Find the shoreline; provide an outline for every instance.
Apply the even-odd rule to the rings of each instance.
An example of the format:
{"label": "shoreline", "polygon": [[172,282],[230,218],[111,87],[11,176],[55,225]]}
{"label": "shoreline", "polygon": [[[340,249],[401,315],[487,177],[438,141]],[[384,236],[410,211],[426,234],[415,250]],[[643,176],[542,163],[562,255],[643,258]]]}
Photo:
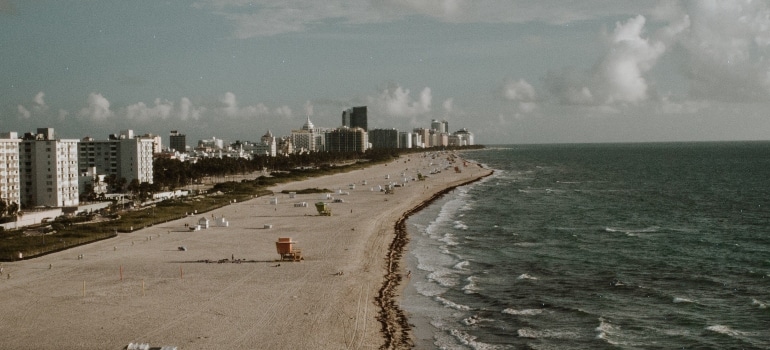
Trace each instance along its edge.
{"label": "shoreline", "polygon": [[410,240],[407,232],[406,223],[408,219],[447,194],[459,187],[477,182],[493,174],[491,173],[448,187],[436,193],[413,208],[404,213],[394,225],[395,236],[388,250],[387,259],[387,271],[383,285],[376,298],[380,311],[378,319],[382,325],[382,331],[386,343],[382,348],[388,349],[397,348],[413,348],[415,344],[413,339],[411,327],[404,311],[396,302],[398,289],[403,290],[401,283],[403,279],[401,274],[400,267],[406,247]]}
{"label": "shoreline", "polygon": [[[379,320],[381,311],[375,299],[383,285],[392,284],[392,297],[399,293],[400,260],[394,264],[387,262],[387,257],[397,258],[396,250],[391,250],[398,221],[455,187],[493,173],[470,161],[460,172],[446,170],[423,181],[412,181],[388,195],[377,190],[378,185],[401,180],[397,174],[427,172],[451,153],[421,153],[403,156],[391,162],[348,172],[277,185],[271,188],[277,194],[271,198],[261,197],[237,203],[206,213],[127,233],[120,233],[117,237],[28,260],[1,264],[6,270],[0,280],[0,293],[5,309],[0,319],[6,331],[0,334],[0,343],[17,348],[77,347],[83,349],[123,348],[131,342],[149,343],[153,347],[172,345],[184,349],[230,348],[234,349],[345,348],[370,349],[407,347],[409,334],[387,337]],[[312,204],[319,200],[319,194],[297,195],[295,199],[279,192],[313,187],[330,189],[341,202],[329,203],[334,212],[332,217],[318,216]],[[303,262],[277,262],[275,243],[278,237],[291,237],[303,251]],[[230,227],[214,227],[199,231],[188,231],[185,226],[204,218],[227,218]],[[398,307],[395,300],[385,304]]]}

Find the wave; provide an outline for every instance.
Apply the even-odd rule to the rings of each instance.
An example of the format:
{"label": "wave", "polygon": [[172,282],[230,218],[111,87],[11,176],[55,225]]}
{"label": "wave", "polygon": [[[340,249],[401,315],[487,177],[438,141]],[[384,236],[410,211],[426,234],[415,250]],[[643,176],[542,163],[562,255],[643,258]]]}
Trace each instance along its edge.
{"label": "wave", "polygon": [[454,269],[459,270],[467,270],[466,267],[470,265],[470,262],[468,261],[461,261],[453,266]]}
{"label": "wave", "polygon": [[673,303],[677,304],[682,303],[694,303],[694,301],[690,299],[684,298],[676,297],[673,299]]}
{"label": "wave", "polygon": [[528,309],[518,310],[509,308],[505,308],[507,309],[502,310],[502,313],[513,315],[532,316],[541,314],[546,310],[542,309]]}
{"label": "wave", "polygon": [[559,339],[569,339],[571,340],[579,338],[579,335],[573,332],[567,331],[561,331],[561,332],[549,330],[538,330],[530,328],[521,328],[516,330],[517,336],[521,338],[538,339],[544,338]]}
{"label": "wave", "polygon": [[443,237],[438,239],[438,241],[442,242],[449,246],[455,246],[459,244],[457,240],[456,241],[456,236],[450,233],[446,233]]}
{"label": "wave", "polygon": [[629,236],[636,237],[643,233],[654,233],[660,230],[660,226],[651,226],[646,228],[640,229],[631,229],[623,228],[609,227],[605,227],[604,231],[611,233],[624,233]]}
{"label": "wave", "polygon": [[726,335],[733,337],[741,337],[747,335],[747,334],[748,333],[732,329],[728,326],[720,325],[712,325],[714,326],[709,326],[705,328],[706,330],[721,334]]}
{"label": "wave", "polygon": [[504,349],[504,347],[496,345],[488,344],[476,341],[477,337],[471,335],[462,331],[455,329],[451,329],[450,333],[454,338],[462,344],[468,346],[473,349],[478,350],[487,350]]}
{"label": "wave", "polygon": [[756,299],[752,299],[752,305],[756,305],[759,309],[765,309],[767,308],[767,304]]}
{"label": "wave", "polygon": [[600,324],[594,329],[597,333],[595,338],[603,340],[608,343],[614,345],[618,345],[611,341],[608,337],[612,335],[611,333],[617,328],[608,321],[601,317],[599,318]]}
{"label": "wave", "polygon": [[439,302],[445,306],[446,307],[462,311],[467,311],[471,310],[471,307],[453,302],[447,299],[443,298],[439,296],[435,296],[435,300]]}
{"label": "wave", "polygon": [[467,230],[468,228],[468,226],[466,225],[461,221],[458,220],[454,222],[454,224],[453,228],[463,230]]}
{"label": "wave", "polygon": [[495,321],[494,319],[482,318],[481,316],[477,315],[473,315],[471,316],[466,318],[462,320],[463,323],[469,326],[473,326],[478,324],[482,322],[491,322]]}
{"label": "wave", "polygon": [[435,282],[444,287],[453,287],[457,285],[457,279],[455,275],[450,271],[441,270],[437,270],[428,274],[427,278],[430,280]]}
{"label": "wave", "polygon": [[538,280],[538,278],[536,277],[534,277],[528,274],[525,273],[520,275],[515,279],[520,280]]}
{"label": "wave", "polygon": [[473,276],[470,276],[465,280],[469,282],[461,289],[463,290],[465,294],[477,294],[480,289],[477,285],[476,283],[477,277]]}

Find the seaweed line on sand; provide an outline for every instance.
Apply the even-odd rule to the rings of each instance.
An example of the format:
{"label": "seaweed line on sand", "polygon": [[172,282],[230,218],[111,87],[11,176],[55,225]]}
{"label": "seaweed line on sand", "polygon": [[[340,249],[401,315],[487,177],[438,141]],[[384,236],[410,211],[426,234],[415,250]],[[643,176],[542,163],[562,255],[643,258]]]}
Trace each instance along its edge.
{"label": "seaweed line on sand", "polygon": [[394,226],[395,236],[388,249],[388,253],[386,257],[386,265],[387,269],[384,282],[375,299],[380,310],[377,318],[380,323],[385,342],[380,348],[384,350],[413,348],[414,344],[411,338],[411,329],[406,316],[395,300],[396,291],[402,279],[399,269],[400,261],[406,246],[409,241],[406,228],[406,220],[412,215],[423,209],[439,198],[456,188],[478,181],[492,173],[490,173],[442,190],[410,210],[404,213]]}

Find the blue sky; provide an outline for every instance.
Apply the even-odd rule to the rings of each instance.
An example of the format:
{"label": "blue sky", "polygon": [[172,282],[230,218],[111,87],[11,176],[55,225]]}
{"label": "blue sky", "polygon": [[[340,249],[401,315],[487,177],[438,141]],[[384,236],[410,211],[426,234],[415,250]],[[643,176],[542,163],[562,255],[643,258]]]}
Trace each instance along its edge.
{"label": "blue sky", "polygon": [[402,130],[428,126],[432,118],[448,120],[451,131],[467,127],[481,144],[517,143],[770,140],[770,5],[763,1],[689,1],[341,0],[318,1],[294,0],[158,0],[136,1],[86,0],[0,0],[0,131],[26,132],[41,127],[55,127],[60,138],[103,138],[124,128],[167,137],[169,130],[180,130],[192,140],[215,137],[227,140],[256,140],[269,129],[279,136],[301,127],[308,114],[316,126],[337,127],[344,108],[368,105],[370,127],[393,127]]}

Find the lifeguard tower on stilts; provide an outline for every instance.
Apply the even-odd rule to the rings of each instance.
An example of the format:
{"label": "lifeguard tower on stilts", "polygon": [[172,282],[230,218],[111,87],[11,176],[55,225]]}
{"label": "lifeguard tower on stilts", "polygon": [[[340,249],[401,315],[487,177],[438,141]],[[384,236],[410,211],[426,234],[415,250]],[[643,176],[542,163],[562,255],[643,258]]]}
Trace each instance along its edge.
{"label": "lifeguard tower on stilts", "polygon": [[282,237],[276,242],[276,246],[277,252],[280,256],[280,261],[299,261],[303,260],[301,249],[294,248],[294,244],[297,242],[292,241],[290,237]]}

